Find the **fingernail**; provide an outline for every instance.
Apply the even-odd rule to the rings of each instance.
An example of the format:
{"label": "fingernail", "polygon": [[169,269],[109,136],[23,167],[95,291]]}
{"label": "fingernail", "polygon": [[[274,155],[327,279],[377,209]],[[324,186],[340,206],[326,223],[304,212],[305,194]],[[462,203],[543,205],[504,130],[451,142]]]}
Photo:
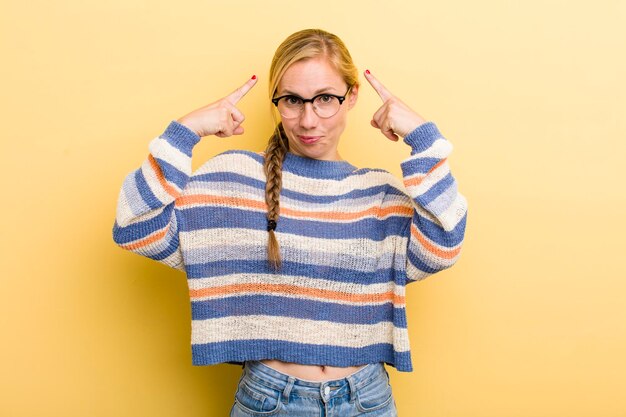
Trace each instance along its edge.
{"label": "fingernail", "polygon": [[257,78],[256,75],[254,75],[250,78],[254,80]]}
{"label": "fingernail", "polygon": [[367,72],[365,73],[369,75],[370,73],[369,69],[368,68],[365,72]]}

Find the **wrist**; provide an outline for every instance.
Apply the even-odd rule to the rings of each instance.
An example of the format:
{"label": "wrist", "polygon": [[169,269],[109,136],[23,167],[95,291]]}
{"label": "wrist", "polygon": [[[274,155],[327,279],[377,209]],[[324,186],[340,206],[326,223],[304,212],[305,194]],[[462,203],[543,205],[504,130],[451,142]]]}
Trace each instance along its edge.
{"label": "wrist", "polygon": [[176,122],[190,130],[191,132],[195,133],[198,137],[202,137],[201,133],[194,125],[194,124],[184,117],[182,117],[178,119],[177,118]]}

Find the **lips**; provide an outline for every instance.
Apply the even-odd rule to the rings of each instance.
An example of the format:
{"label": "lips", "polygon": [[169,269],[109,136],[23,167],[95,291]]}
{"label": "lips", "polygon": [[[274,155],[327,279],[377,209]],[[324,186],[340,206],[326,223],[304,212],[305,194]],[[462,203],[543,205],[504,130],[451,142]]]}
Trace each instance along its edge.
{"label": "lips", "polygon": [[310,136],[298,135],[298,139],[302,142],[306,144],[312,144],[320,140],[321,138],[321,136]]}

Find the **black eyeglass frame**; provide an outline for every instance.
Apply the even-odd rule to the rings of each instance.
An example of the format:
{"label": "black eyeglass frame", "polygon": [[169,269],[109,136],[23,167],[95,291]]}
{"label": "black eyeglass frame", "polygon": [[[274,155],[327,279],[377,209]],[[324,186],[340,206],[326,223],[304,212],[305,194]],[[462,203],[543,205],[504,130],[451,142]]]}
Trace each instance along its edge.
{"label": "black eyeglass frame", "polygon": [[[278,108],[278,103],[281,99],[289,97],[294,97],[302,100],[302,109],[304,109],[304,105],[309,102],[313,105],[314,101],[319,97],[324,96],[330,96],[336,98],[339,102],[340,106],[342,105],[353,86],[349,86],[347,91],[343,96],[327,93],[322,93],[315,96],[309,99],[304,98],[294,94],[289,94],[285,95],[275,98],[271,99],[272,103]],[[323,117],[318,115],[318,117],[325,118],[329,118],[335,115],[334,114],[331,116]]]}

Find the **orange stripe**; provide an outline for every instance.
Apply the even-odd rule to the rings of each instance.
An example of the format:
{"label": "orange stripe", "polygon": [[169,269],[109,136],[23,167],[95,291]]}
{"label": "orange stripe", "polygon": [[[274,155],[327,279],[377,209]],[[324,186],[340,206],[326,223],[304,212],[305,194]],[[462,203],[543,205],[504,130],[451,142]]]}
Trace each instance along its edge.
{"label": "orange stripe", "polygon": [[154,157],[149,153],[148,158],[149,163],[155,174],[159,182],[162,187],[170,196],[175,197],[179,194],[177,190],[168,184],[162,172],[160,167]]}
{"label": "orange stripe", "polygon": [[357,220],[372,215],[379,218],[391,214],[395,214],[411,216],[413,212],[412,208],[404,206],[390,206],[383,208],[377,206],[358,212],[311,212],[289,209],[280,210],[285,214],[294,217],[311,217],[319,219],[332,220]]}
{"label": "orange stripe", "polygon": [[413,223],[411,227],[411,232],[412,236],[416,238],[420,242],[422,246],[430,252],[441,258],[446,259],[451,259],[458,255],[461,248],[459,247],[455,249],[445,250],[439,248],[429,242],[426,237],[421,234],[421,233]]}
{"label": "orange stripe", "polygon": [[444,158],[432,167],[426,174],[422,174],[421,176],[415,177],[404,181],[404,184],[406,187],[415,186],[419,185],[424,179],[429,174],[438,168],[443,164],[444,164],[447,159],[448,158]]}
{"label": "orange stripe", "polygon": [[169,227],[169,223],[165,228],[143,239],[133,243],[120,245],[123,249],[132,250],[137,249],[148,245],[163,238],[168,231],[170,226]]}
{"label": "orange stripe", "polygon": [[211,296],[220,296],[233,295],[239,293],[251,292],[274,293],[281,293],[289,295],[302,295],[316,297],[331,300],[357,302],[365,303],[387,301],[391,301],[395,304],[404,304],[406,297],[396,295],[393,291],[375,294],[353,294],[342,292],[302,287],[284,284],[252,283],[254,284],[235,284],[217,287],[206,288],[197,290],[190,290],[190,297],[195,298]]}
{"label": "orange stripe", "polygon": [[242,198],[222,196],[206,195],[184,195],[176,200],[176,207],[195,204],[215,204],[227,206],[244,207],[267,210],[267,205],[263,202],[255,200]]}
{"label": "orange stripe", "polygon": [[[372,215],[378,217],[382,217],[393,214],[412,216],[413,210],[411,207],[397,205],[384,208],[378,207],[373,207],[357,212],[321,212],[307,211],[285,208],[280,208],[280,213],[289,216],[298,218],[312,218],[328,220],[357,220]],[[208,195],[187,195],[176,200],[176,206],[179,207],[192,204],[217,204],[221,205],[262,210],[267,210],[267,205],[259,201],[244,198],[228,197]]]}

